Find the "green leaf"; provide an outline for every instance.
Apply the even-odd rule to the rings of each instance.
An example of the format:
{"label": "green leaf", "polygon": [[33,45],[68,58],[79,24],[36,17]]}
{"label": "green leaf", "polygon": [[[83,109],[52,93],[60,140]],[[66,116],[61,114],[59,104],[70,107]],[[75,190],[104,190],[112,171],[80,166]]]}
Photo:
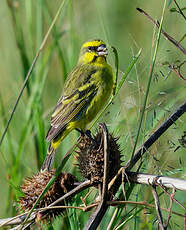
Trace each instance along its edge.
{"label": "green leaf", "polygon": [[176,8],[172,8],[171,7],[170,12],[177,12],[177,9]]}

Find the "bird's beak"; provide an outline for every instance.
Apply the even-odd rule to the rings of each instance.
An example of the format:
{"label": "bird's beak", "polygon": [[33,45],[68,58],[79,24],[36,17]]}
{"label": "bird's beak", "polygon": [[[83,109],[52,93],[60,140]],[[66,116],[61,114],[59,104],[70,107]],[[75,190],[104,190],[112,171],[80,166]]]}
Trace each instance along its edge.
{"label": "bird's beak", "polygon": [[105,45],[101,45],[97,48],[97,52],[98,56],[104,56],[108,55],[108,51]]}

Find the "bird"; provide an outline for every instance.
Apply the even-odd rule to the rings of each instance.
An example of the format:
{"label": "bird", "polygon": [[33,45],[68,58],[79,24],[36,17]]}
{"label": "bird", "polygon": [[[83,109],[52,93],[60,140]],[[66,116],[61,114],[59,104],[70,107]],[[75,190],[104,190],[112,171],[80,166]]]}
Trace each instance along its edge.
{"label": "bird", "polygon": [[50,127],[46,136],[46,140],[50,143],[47,152],[44,162],[41,168],[41,172],[45,170],[50,171],[52,164],[56,151],[60,144],[64,139],[71,131],[75,129],[83,133],[86,129],[86,126],[90,123],[103,108],[105,104],[108,100],[112,92],[113,86],[113,74],[112,67],[107,63],[107,59],[108,51],[106,44],[100,39],[93,39],[95,40],[90,40],[84,43],[81,48],[79,58],[77,64],[73,69],[68,76],[66,81],[64,85],[63,93],[59,99],[51,117],[50,123]]}

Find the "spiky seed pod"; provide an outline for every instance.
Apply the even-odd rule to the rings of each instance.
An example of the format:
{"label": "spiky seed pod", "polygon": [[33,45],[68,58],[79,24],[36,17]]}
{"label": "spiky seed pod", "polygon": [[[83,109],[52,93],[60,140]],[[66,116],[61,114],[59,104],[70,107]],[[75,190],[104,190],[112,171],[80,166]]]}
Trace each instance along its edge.
{"label": "spiky seed pod", "polygon": [[[104,165],[104,146],[103,135],[99,131],[94,138],[95,141],[91,140],[90,138],[85,135],[79,144],[79,152],[77,158],[80,172],[84,178],[90,179],[91,181],[95,183],[99,183],[103,181]],[[109,158],[109,181],[114,177],[120,168],[121,166],[121,153],[119,149],[119,146],[117,142],[118,140],[119,139],[112,136],[114,135],[110,134],[108,136],[108,148],[110,153]]]}
{"label": "spiky seed pod", "polygon": [[[20,210],[25,211],[30,211],[33,206],[35,202],[46,186],[55,173],[55,169],[50,171],[46,171],[40,172],[36,174],[31,177],[24,179],[24,183],[21,187],[21,189],[24,194],[24,196],[19,199],[20,209]],[[74,176],[69,173],[60,173],[60,174],[56,179],[55,181],[49,189],[44,195],[44,196],[37,206],[36,208],[41,208],[46,207],[75,187],[74,183],[76,180]],[[48,210],[43,213],[42,218],[44,215],[44,220],[47,221],[51,222],[52,218],[56,217],[56,216],[61,214],[64,210],[65,209],[50,209],[52,210]],[[64,205],[63,201],[57,205]]]}

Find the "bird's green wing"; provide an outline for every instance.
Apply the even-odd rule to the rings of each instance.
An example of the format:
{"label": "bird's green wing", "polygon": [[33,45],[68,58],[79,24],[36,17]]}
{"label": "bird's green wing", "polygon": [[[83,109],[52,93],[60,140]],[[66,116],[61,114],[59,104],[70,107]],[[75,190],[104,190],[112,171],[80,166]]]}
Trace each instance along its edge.
{"label": "bird's green wing", "polygon": [[[47,140],[50,141],[57,137],[65,128],[69,122],[76,118],[74,117],[80,116],[83,111],[85,111],[89,104],[92,99],[97,92],[97,87],[94,81],[91,81],[92,76],[97,72],[91,68],[92,69],[76,68],[75,68],[73,72],[69,75],[68,79],[64,87],[64,92],[62,96],[60,98],[55,108],[51,118],[51,126],[46,137]],[[78,117],[79,120],[82,117]]]}

